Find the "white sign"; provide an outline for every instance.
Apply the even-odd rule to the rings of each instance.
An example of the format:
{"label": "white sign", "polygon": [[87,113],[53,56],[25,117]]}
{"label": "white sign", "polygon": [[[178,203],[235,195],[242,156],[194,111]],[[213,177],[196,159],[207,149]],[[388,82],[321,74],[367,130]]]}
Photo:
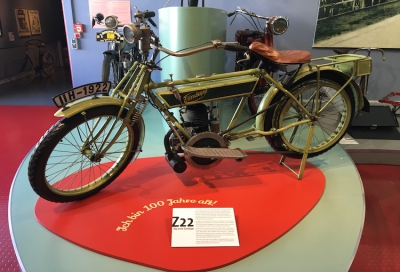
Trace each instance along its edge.
{"label": "white sign", "polygon": [[234,212],[233,208],[173,208],[172,225],[171,247],[206,247],[229,246],[239,246],[238,236]]}

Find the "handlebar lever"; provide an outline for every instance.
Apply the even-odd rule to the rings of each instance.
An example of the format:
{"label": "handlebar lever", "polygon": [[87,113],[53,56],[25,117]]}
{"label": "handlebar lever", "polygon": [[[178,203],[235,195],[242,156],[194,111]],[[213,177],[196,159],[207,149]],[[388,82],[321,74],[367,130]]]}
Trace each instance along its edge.
{"label": "handlebar lever", "polygon": [[157,24],[150,18],[148,18],[149,23],[154,27],[157,28]]}
{"label": "handlebar lever", "polygon": [[244,59],[241,59],[236,62],[238,64],[244,62],[246,62],[250,60],[250,53],[249,55],[246,51],[246,53],[244,53],[245,57]]}

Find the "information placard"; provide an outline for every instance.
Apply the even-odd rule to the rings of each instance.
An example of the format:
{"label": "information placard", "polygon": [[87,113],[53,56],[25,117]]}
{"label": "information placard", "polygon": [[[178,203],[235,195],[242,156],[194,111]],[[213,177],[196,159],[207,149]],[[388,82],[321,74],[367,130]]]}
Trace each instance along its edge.
{"label": "information placard", "polygon": [[234,212],[233,208],[173,208],[172,223],[171,247],[207,247],[230,246],[239,246],[239,242]]}

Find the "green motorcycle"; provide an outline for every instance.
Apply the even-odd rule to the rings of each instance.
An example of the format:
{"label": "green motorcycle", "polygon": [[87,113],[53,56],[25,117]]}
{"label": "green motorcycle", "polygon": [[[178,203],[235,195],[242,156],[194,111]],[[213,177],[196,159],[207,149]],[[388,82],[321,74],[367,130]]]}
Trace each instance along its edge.
{"label": "green motorcycle", "polygon": [[[166,160],[175,172],[182,173],[188,166],[202,170],[217,166],[223,159],[244,160],[248,154],[239,148],[230,148],[230,142],[245,138],[249,140],[264,137],[272,148],[282,155],[281,163],[285,165],[285,157],[301,159],[301,164],[297,176],[301,179],[307,158],[318,156],[335,146],[344,135],[353,117],[369,105],[353,78],[369,74],[371,70],[371,58],[362,55],[348,54],[312,59],[309,52],[296,50],[278,51],[262,43],[255,42],[249,47],[215,40],[206,45],[179,52],[174,52],[162,47],[147,21],[156,14],[149,11],[137,11],[134,16],[136,21],[123,27],[123,37],[128,44],[138,43],[143,59],[134,63],[108,96],[103,94],[110,93],[111,82],[99,82],[78,87],[53,97],[54,102],[59,108],[55,115],[61,118],[42,138],[34,150],[29,163],[29,180],[34,191],[42,198],[56,202],[67,202],[80,200],[95,194],[115,180],[127,166],[137,158],[142,150],[145,123],[142,114],[148,104],[157,109],[170,128],[163,140]],[[266,71],[258,68],[247,70],[179,80],[171,80],[164,82],[152,82],[151,77],[152,71],[161,69],[155,61],[160,51],[179,58],[204,51],[221,49],[239,52],[251,51],[252,55],[284,72],[277,81]],[[261,100],[257,113],[241,123],[237,120],[261,78],[271,86]],[[227,126],[221,129],[218,123],[218,101],[238,97],[240,101]],[[253,126],[240,130],[235,129],[251,119]],[[175,116],[170,112],[174,109],[179,109],[179,116]]]}

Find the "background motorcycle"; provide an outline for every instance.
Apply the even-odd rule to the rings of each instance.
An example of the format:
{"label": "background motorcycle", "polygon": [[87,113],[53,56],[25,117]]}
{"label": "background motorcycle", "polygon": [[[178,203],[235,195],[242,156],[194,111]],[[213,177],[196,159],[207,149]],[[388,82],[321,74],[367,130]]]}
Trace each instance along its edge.
{"label": "background motorcycle", "polygon": [[103,52],[104,57],[102,65],[101,76],[101,81],[110,81],[113,87],[115,87],[123,77],[135,60],[140,60],[141,56],[139,52],[138,43],[127,43],[124,38],[122,33],[118,32],[118,27],[122,27],[124,26],[119,24],[118,17],[113,15],[107,16],[104,20],[104,16],[101,12],[92,18],[92,27],[97,23],[108,28],[96,34],[96,40],[100,42],[104,42],[108,43],[108,50]]}
{"label": "background motorcycle", "polygon": [[[248,47],[254,42],[260,42],[274,48],[274,36],[284,34],[289,26],[289,18],[280,16],[267,17],[258,15],[243,8],[238,7],[235,11],[228,13],[228,17],[235,16],[231,24],[238,14],[244,16],[248,22],[252,25],[253,29],[237,30],[236,32],[235,39],[240,45]],[[251,114],[256,114],[258,107],[263,95],[269,88],[269,86],[265,80],[260,80],[254,93],[248,98],[248,106]],[[254,54],[250,54],[250,58],[248,60],[244,53],[238,52],[236,55],[236,64],[235,69],[236,71],[245,70],[258,67],[260,62],[258,58]],[[269,73],[276,72],[271,68],[277,66],[273,65],[265,66],[260,68],[266,69]],[[265,25],[263,28],[258,20],[259,19],[265,20]],[[255,17],[258,21],[254,20]]]}

